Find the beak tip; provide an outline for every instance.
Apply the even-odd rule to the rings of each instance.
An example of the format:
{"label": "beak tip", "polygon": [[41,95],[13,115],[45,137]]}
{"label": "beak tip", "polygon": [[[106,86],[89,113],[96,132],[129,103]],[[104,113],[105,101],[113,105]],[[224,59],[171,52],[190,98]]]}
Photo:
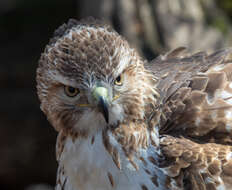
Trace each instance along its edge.
{"label": "beak tip", "polygon": [[108,125],[109,121],[109,118],[107,117],[105,117],[106,122]]}

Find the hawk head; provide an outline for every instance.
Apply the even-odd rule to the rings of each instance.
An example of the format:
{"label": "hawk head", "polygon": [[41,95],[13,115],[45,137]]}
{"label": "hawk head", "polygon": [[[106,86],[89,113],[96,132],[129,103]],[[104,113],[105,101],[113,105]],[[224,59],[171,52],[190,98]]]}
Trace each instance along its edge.
{"label": "hawk head", "polygon": [[50,41],[40,59],[37,71],[37,88],[42,110],[47,116],[52,125],[58,130],[69,130],[76,131],[82,134],[94,133],[108,126],[116,126],[120,123],[124,123],[131,121],[142,120],[146,116],[145,107],[152,101],[155,105],[157,93],[155,87],[155,80],[150,72],[145,69],[143,59],[139,57],[135,50],[130,47],[125,39],[124,39],[110,27],[92,19],[81,21],[71,20],[56,30],[54,36]]}

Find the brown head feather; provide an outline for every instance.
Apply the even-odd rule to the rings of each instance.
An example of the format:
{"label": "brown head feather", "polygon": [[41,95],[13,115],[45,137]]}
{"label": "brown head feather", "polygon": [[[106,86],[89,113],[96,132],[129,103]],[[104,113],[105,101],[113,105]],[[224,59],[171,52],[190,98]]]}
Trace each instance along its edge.
{"label": "brown head feather", "polygon": [[[123,38],[110,27],[97,20],[90,19],[79,21],[71,20],[57,29],[54,36],[46,47],[44,52],[41,56],[37,73],[37,84],[38,94],[41,101],[41,107],[54,127],[58,130],[61,128],[71,128],[77,121],[77,114],[81,115],[81,111],[69,108],[58,97],[58,90],[61,86],[66,85],[80,88],[84,90],[91,89],[96,83],[96,81],[100,81],[113,88],[113,83],[115,79],[119,74],[123,74],[125,79],[125,85],[121,91],[113,90],[113,93],[119,93],[118,103],[123,107],[124,116],[123,121],[125,123],[132,120],[143,120],[146,114],[144,110],[148,103],[155,105],[157,93],[155,89],[155,79],[150,72],[145,69],[143,65],[144,61],[128,44]],[[88,103],[88,100],[83,98],[81,103]]]}

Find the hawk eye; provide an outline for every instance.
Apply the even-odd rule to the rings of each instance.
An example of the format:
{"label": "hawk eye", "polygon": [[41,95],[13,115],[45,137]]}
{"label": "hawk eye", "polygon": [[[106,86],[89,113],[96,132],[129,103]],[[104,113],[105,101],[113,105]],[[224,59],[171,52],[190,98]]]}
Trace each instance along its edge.
{"label": "hawk eye", "polygon": [[74,88],[69,86],[64,86],[64,90],[66,95],[70,97],[74,97],[80,93],[80,90],[78,88]]}
{"label": "hawk eye", "polygon": [[123,77],[124,76],[120,75],[115,79],[114,83],[115,85],[120,86],[123,84]]}

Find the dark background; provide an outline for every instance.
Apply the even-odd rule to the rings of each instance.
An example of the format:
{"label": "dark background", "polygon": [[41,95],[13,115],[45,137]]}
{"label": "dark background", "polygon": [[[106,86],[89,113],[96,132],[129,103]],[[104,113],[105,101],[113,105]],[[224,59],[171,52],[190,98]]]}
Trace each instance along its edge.
{"label": "dark background", "polygon": [[216,1],[210,0],[190,0],[192,1],[181,0],[81,0],[0,0],[0,121],[0,190],[26,189],[29,190],[50,190],[55,183],[56,174],[55,145],[56,133],[48,123],[45,117],[39,109],[39,103],[36,92],[35,72],[40,55],[52,34],[55,29],[70,18],[74,18],[79,19],[88,16],[93,16],[99,18],[104,18],[109,23],[130,42],[130,44],[138,50],[140,54],[150,60],[159,54],[179,46],[186,46],[192,51],[206,50],[210,52],[214,50],[232,45],[231,31],[232,15],[232,0],[220,0]]}

